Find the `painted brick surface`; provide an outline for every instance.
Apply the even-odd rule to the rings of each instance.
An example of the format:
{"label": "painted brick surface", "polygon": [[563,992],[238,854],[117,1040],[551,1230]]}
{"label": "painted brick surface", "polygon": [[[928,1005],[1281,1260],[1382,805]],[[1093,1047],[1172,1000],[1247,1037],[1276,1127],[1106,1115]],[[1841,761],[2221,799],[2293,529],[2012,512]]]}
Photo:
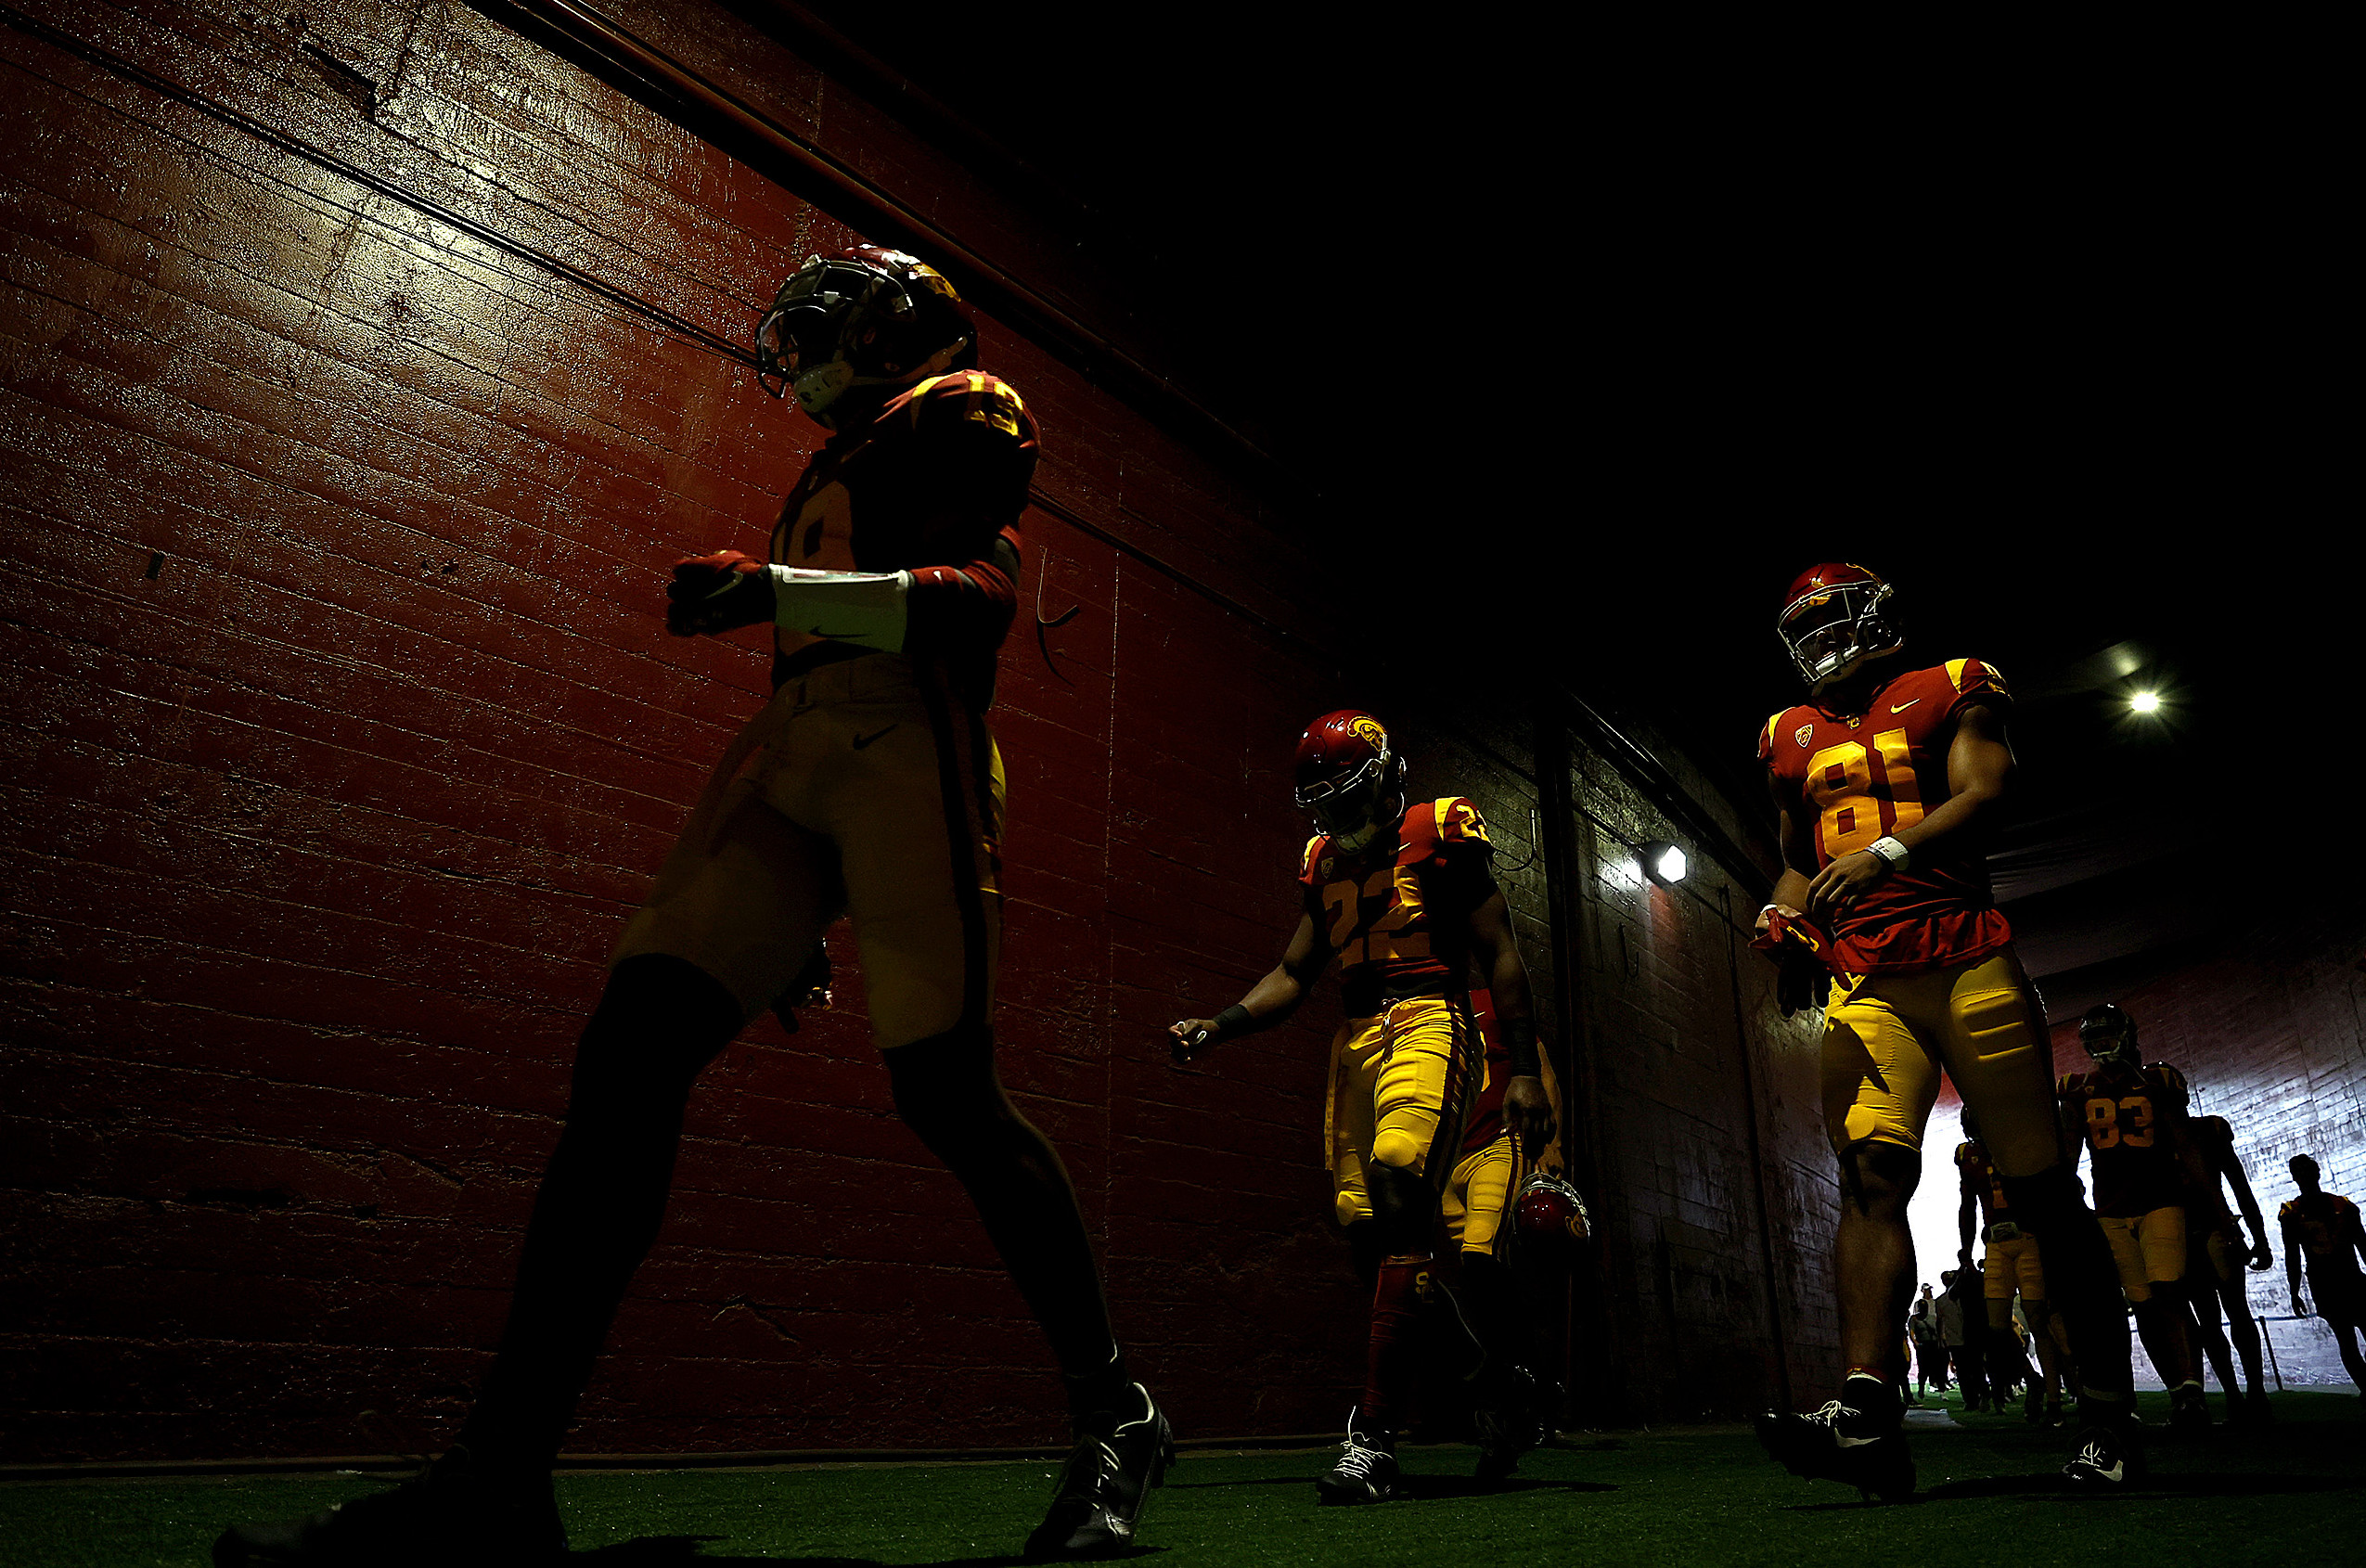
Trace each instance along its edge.
{"label": "painted brick surface", "polygon": [[[816,434],[724,361],[391,199],[15,30],[0,30],[0,134],[19,152],[0,174],[0,460],[6,461],[0,885],[0,1233],[13,1288],[0,1305],[0,1447],[12,1459],[384,1451],[448,1438],[499,1326],[514,1250],[606,951],[733,727],[762,700],[766,657],[756,637],[675,642],[656,614],[664,564],[687,549],[757,548]],[[1493,823],[1515,913],[1551,1007],[1529,716],[1356,672],[1287,511],[990,319],[984,362],[1022,387],[1047,431],[1044,494],[1129,548],[1031,510],[1026,598],[1079,614],[1037,642],[1025,612],[1007,651],[996,724],[1009,774],[1004,1074],[1066,1156],[1104,1252],[1119,1326],[1189,1433],[1329,1429],[1359,1379],[1357,1302],[1317,1155],[1332,993],[1194,1074],[1167,1066],[1164,1024],[1221,1005],[1270,965],[1295,915],[1289,741],[1315,712],[1363,701],[1401,726],[1423,788],[1470,793]],[[763,1022],[712,1067],[691,1106],[675,1200],[572,1440],[590,1451],[1043,1441],[1059,1428],[1048,1356],[954,1185],[893,1117],[849,957],[837,1007],[792,1035]],[[1768,1391],[1763,1206],[1793,1359],[1828,1343],[1818,1228],[1831,1203],[1800,1032],[1772,1019],[1769,973],[1730,945],[1750,901],[1705,875],[1670,897],[1623,881],[1618,844],[1655,834],[1641,799],[1581,757],[1588,843],[1575,942],[1585,1038],[1563,1042],[1600,1169],[1603,1246],[1582,1272],[1568,1357],[1581,1420],[1742,1408]],[[347,0],[264,19],[224,0],[27,4],[55,26],[734,338],[797,260],[854,232],[467,8],[430,0]],[[777,114],[808,102],[807,132],[1024,262],[1056,253],[895,126],[715,12],[647,5],[630,16]]]}
{"label": "painted brick surface", "polygon": [[[2282,1243],[2274,1221],[2279,1205],[2297,1194],[2287,1163],[2303,1152],[2318,1161],[2323,1188],[2366,1202],[2366,920],[2356,910],[2267,911],[2257,920],[2211,937],[2172,973],[2115,998],[2136,1022],[2144,1056],[2180,1067],[2190,1082],[2195,1112],[2226,1117],[2278,1253],[2272,1269],[2249,1276],[2253,1311],[2274,1319],[2291,1314]],[[2313,1322],[2271,1321],[2269,1326],[2290,1380],[2344,1380],[2329,1334]],[[2091,1070],[2073,1018],[2052,1030],[2057,1068],[2065,1073]]]}

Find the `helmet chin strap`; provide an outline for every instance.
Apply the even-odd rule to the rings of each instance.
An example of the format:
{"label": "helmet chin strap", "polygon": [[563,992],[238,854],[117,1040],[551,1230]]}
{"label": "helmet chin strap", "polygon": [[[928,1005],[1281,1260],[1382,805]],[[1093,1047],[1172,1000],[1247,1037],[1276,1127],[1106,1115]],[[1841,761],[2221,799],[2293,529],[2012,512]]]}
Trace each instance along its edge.
{"label": "helmet chin strap", "polygon": [[846,392],[856,388],[911,385],[945,371],[971,341],[966,336],[943,348],[909,373],[893,377],[867,377],[856,374],[854,366],[842,357],[835,357],[796,377],[791,390],[803,412],[828,426],[824,412],[839,402]]}
{"label": "helmet chin strap", "polygon": [[1365,824],[1351,832],[1333,834],[1333,842],[1344,854],[1354,855],[1358,853],[1376,839],[1381,829],[1380,822],[1368,819]]}

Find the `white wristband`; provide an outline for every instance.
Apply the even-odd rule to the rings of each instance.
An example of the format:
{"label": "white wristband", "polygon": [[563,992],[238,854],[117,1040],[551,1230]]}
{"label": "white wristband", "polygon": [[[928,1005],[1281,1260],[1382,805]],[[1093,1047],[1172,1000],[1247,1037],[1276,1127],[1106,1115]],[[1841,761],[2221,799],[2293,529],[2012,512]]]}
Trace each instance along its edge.
{"label": "white wristband", "polygon": [[884,651],[901,651],[907,633],[907,597],[912,579],[908,571],[881,574],[824,572],[776,565],[767,569],[775,584],[777,625],[804,635],[854,643]]}
{"label": "white wristband", "polygon": [[1894,837],[1884,836],[1869,846],[1870,851],[1883,860],[1893,872],[1905,870],[1910,857],[1910,849]]}

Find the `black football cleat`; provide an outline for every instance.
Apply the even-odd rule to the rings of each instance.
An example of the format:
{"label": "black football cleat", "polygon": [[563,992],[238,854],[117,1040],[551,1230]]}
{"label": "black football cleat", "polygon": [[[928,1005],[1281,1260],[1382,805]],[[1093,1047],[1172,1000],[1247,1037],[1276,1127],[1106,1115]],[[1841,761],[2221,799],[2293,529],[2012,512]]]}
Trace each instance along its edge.
{"label": "black football cleat", "polygon": [[1769,1455],[1792,1473],[1807,1479],[1831,1479],[1857,1486],[1862,1497],[1896,1503],[1912,1497],[1916,1472],[1902,1430],[1885,1413],[1863,1409],[1836,1398],[1811,1413],[1768,1412],[1755,1419],[1754,1430]]}
{"label": "black football cleat", "polygon": [[2208,1431],[2212,1423],[2207,1408],[2205,1394],[2202,1384],[2197,1382],[2190,1382],[2172,1392],[2169,1425],[2172,1431],[2190,1433]]}
{"label": "black football cleat", "polygon": [[1024,1553],[1027,1562],[1094,1560],[1118,1556],[1129,1549],[1148,1490],[1164,1483],[1165,1472],[1176,1458],[1171,1427],[1146,1390],[1137,1382],[1132,1390],[1141,1402],[1141,1415],[1120,1422],[1106,1440],[1090,1433],[1082,1435],[1061,1471],[1054,1500],[1042,1523],[1029,1536]]}
{"label": "black football cleat", "polygon": [[2131,1425],[2124,1424],[2094,1424],[2083,1428],[2077,1437],[2074,1456],[2064,1467],[2063,1473],[2076,1489],[2109,1491],[2124,1488],[2142,1479],[2145,1469],[2141,1446]]}
{"label": "black football cleat", "polygon": [[216,1540],[212,1553],[214,1568],[526,1568],[564,1560],[568,1544],[546,1472],[491,1472],[456,1446],[400,1486],[295,1520],[231,1527]]}
{"label": "black football cleat", "polygon": [[1523,1454],[1541,1446],[1549,1434],[1545,1431],[1543,1389],[1530,1369],[1513,1365],[1499,1378],[1487,1401],[1472,1410],[1472,1428],[1481,1453],[1474,1474],[1480,1481],[1500,1481],[1515,1471]]}
{"label": "black football cleat", "polygon": [[1387,1438],[1359,1429],[1357,1412],[1352,1412],[1340,1460],[1317,1482],[1319,1502],[1325,1506],[1383,1503],[1396,1495],[1400,1476],[1397,1462]]}
{"label": "black football cleat", "polygon": [[2239,1397],[2230,1396],[2230,1420],[2238,1424],[2254,1427],[2273,1423],[2273,1413],[2267,1395],[2261,1390],[2252,1390]]}

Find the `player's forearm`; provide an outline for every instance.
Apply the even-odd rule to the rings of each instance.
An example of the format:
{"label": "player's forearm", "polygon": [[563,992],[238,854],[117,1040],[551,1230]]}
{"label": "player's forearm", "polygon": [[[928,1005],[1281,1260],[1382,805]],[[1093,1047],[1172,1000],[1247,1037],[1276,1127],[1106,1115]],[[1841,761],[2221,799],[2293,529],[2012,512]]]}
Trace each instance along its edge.
{"label": "player's forearm", "polygon": [[1540,1051],[1527,976],[1516,946],[1508,943],[1499,945],[1490,968],[1490,986],[1498,1024],[1510,1057],[1509,1071],[1511,1076],[1539,1077],[1541,1071]]}
{"label": "player's forearm", "polygon": [[1304,1000],[1306,986],[1285,967],[1279,966],[1258,981],[1248,993],[1216,1019],[1227,1037],[1255,1032],[1285,1022]]}
{"label": "player's forearm", "polygon": [[1960,1250],[1968,1253],[1974,1237],[1976,1200],[1967,1193],[1959,1210],[1958,1222]]}
{"label": "player's forearm", "polygon": [[1793,868],[1787,867],[1776,881],[1768,902],[1795,910],[1804,908],[1812,879],[1809,875]]}
{"label": "player's forearm", "polygon": [[1961,790],[1915,823],[1896,830],[1889,836],[1910,852],[1928,852],[1949,839],[1994,818],[2005,793],[2002,781],[1978,783]]}

